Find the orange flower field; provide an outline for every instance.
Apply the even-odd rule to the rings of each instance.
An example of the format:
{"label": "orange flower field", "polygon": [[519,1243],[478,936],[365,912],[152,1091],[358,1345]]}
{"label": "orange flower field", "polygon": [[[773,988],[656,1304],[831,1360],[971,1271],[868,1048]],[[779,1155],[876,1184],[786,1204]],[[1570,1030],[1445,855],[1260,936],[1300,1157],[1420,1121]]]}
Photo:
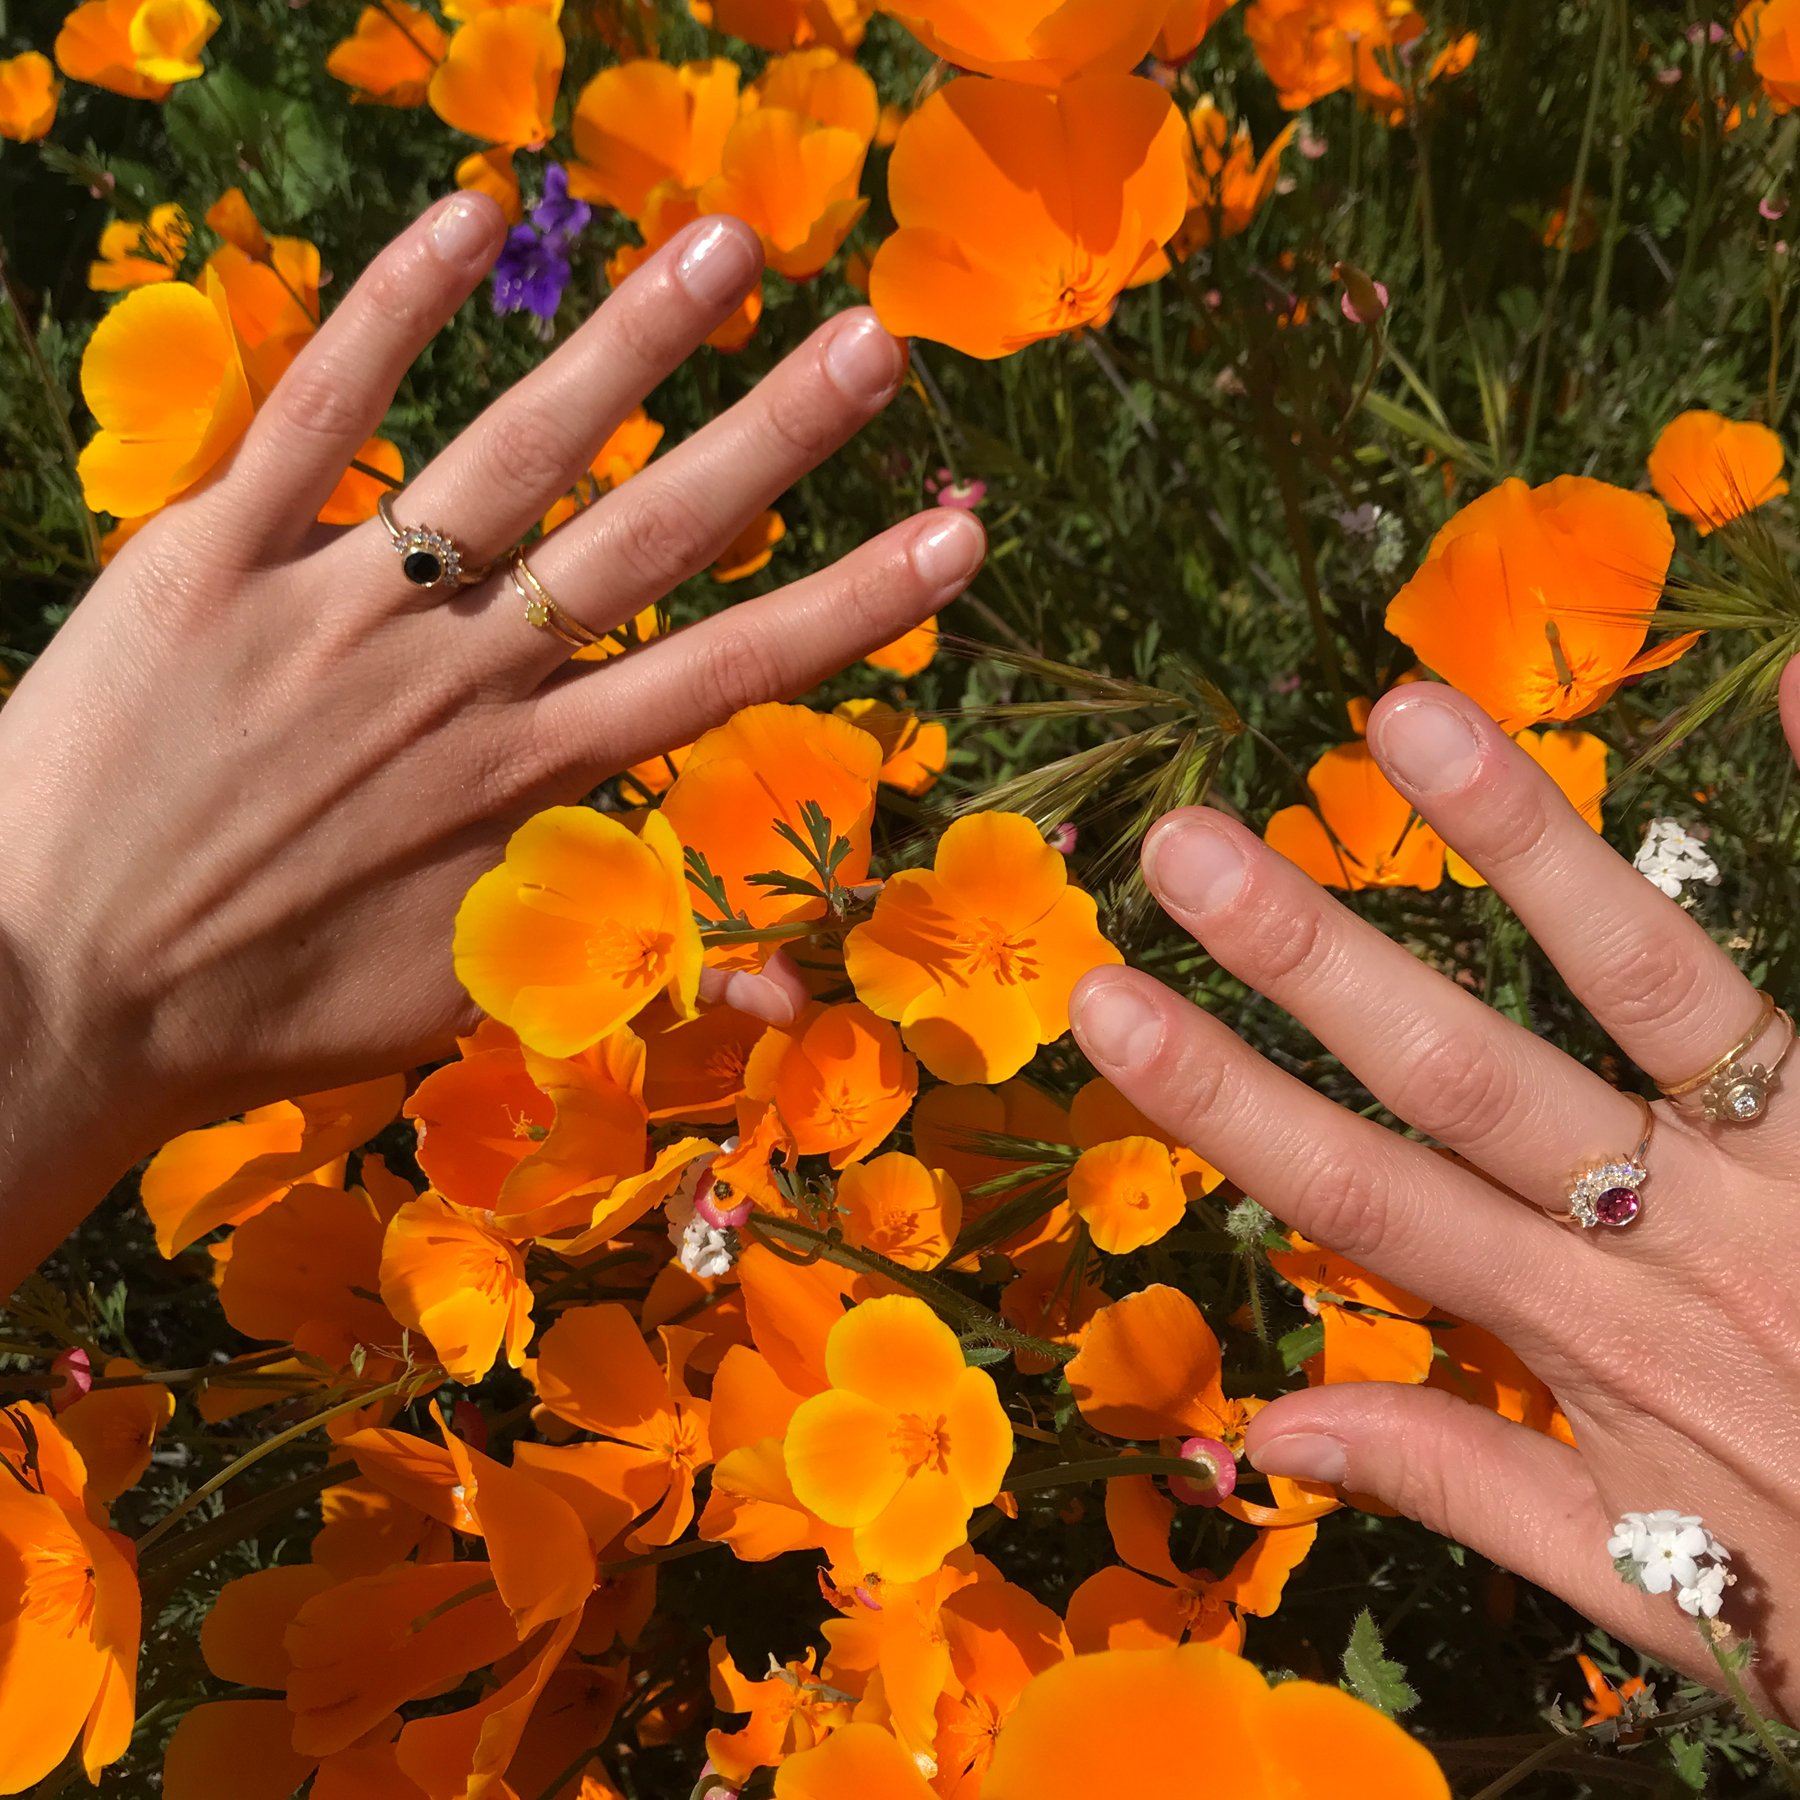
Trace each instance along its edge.
{"label": "orange flower field", "polygon": [[1355,1491],[1256,1471],[1245,1432],[1279,1394],[1354,1381],[1437,1389],[1563,1445],[1582,1424],[1507,1342],[1279,1222],[1238,1157],[1160,1127],[1085,1061],[1070,1032],[1075,985],[1097,966],[1150,969],[1318,1093],[1392,1124],[1340,1062],[1156,912],[1136,864],[1156,817],[1205,798],[1459,986],[1613,1078],[1619,1060],[1476,869],[1419,817],[1364,740],[1372,701],[1403,683],[1447,683],[1475,703],[1628,860],[1654,822],[1676,821],[1717,865],[1682,901],[1759,978],[1800,970],[1800,917],[1765,916],[1793,773],[1751,730],[1800,634],[1787,446],[1800,370],[1793,252],[1800,0],[1709,8],[1616,0],[441,0],[31,0],[0,10],[2,704],[96,573],[252,452],[273,393],[377,247],[441,193],[489,195],[512,231],[498,271],[428,351],[317,515],[320,538],[360,527],[465,424],[698,219],[730,214],[755,233],[767,271],[699,355],[622,421],[529,542],[563,546],[837,310],[866,303],[911,354],[891,412],[573,663],[629,666],[736,601],[802,578],[919,505],[977,514],[991,557],[969,594],[819,691],[665,726],[665,749],[471,853],[454,926],[430,944],[467,1003],[441,1060],[266,1105],[169,1140],[0,1317],[0,1794],[340,1800],[1286,1800],[1782,1792],[1738,1715],[1547,1595]]}

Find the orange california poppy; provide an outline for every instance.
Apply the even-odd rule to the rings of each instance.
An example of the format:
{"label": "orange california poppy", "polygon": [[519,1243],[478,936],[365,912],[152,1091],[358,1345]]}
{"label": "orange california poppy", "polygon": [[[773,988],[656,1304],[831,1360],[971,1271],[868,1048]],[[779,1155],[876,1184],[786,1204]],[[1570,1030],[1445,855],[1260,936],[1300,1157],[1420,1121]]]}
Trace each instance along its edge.
{"label": "orange california poppy", "polygon": [[530,5],[510,5],[478,15],[451,36],[444,59],[430,77],[426,94],[431,108],[445,123],[485,142],[519,148],[537,148],[553,135],[556,100],[564,65],[564,41],[558,26],[548,13]]}
{"label": "orange california poppy", "polygon": [[255,260],[268,261],[272,254],[271,244],[242,187],[234,186],[225,190],[206,212],[205,223],[224,241],[234,245]]}
{"label": "orange california poppy", "polygon": [[891,1733],[874,1724],[852,1723],[831,1734],[821,1743],[787,1759],[775,1773],[774,1800],[935,1800],[935,1791],[922,1774],[915,1760]]}
{"label": "orange california poppy", "polygon": [[513,1619],[485,1562],[403,1563],[329,1586],[304,1602],[281,1638],[291,1665],[286,1684],[294,1750],[321,1757],[351,1747],[410,1699],[451,1689],[470,1671],[487,1666],[519,1647]]}
{"label": "orange california poppy", "polygon": [[854,60],[822,45],[772,59],[744,96],[745,111],[761,106],[791,111],[822,125],[847,130],[870,146],[876,139],[880,124],[881,104],[875,82]]}
{"label": "orange california poppy", "polygon": [[1251,0],[1244,18],[1245,31],[1285,109],[1296,112],[1333,93],[1352,87],[1361,97],[1388,108],[1404,101],[1405,92],[1395,79],[1400,70],[1399,51],[1425,31],[1424,20],[1407,0],[1258,0]]}
{"label": "orange california poppy", "polygon": [[963,0],[885,0],[884,10],[894,15],[932,52],[958,68],[1055,89],[1088,72],[1127,74],[1145,59],[1166,19],[1170,0],[985,0],[978,6]]}
{"label": "orange california poppy", "polygon": [[1096,1247],[1107,1254],[1125,1255],[1161,1239],[1185,1217],[1186,1197],[1170,1151],[1164,1143],[1149,1137],[1133,1136],[1085,1149],[1068,1176],[1070,1205],[1086,1225]]}
{"label": "orange california poppy", "polygon": [[498,1204],[505,1179],[546,1140],[555,1121],[555,1105],[533,1079],[522,1047],[511,1029],[495,1020],[483,1020],[472,1035],[458,1039],[458,1059],[435,1070],[408,1096],[403,1113],[417,1128],[416,1160],[432,1187],[454,1204],[491,1210]]}
{"label": "orange california poppy", "polygon": [[1224,1576],[1182,1569],[1171,1557],[1170,1538],[1176,1506],[1148,1477],[1114,1479],[1106,1484],[1105,1513],[1120,1563],[1101,1570],[1078,1587],[1067,1608],[1068,1635],[1077,1652],[1149,1648],[1186,1642],[1213,1644],[1234,1652],[1242,1648],[1244,1615],[1269,1617],[1277,1608],[1288,1578],[1311,1550],[1318,1526],[1311,1522],[1259,1531]]}
{"label": "orange california poppy", "polygon": [[571,494],[556,502],[542,520],[542,529],[547,535],[578,512],[642,472],[665,436],[665,427],[651,418],[640,405],[614,430],[593,459],[588,474]]}
{"label": "orange california poppy", "polygon": [[393,1076],[258,1108],[239,1120],[183,1134],[161,1148],[142,1177],[141,1194],[162,1254],[171,1257],[220,1226],[239,1224],[277,1202],[298,1181],[337,1178],[331,1166],[375,1135],[397,1115],[405,1092],[404,1077]]}
{"label": "orange california poppy", "polygon": [[825,1350],[829,1389],[802,1402],[788,1428],[784,1458],[798,1500],[826,1522],[853,1531],[859,1562],[894,1581],[916,1580],[933,1572],[966,1537],[969,1516],[997,1495],[1012,1454],[1013,1433],[989,1374],[967,1366],[955,1334],[918,1298],[899,1296],[865,1301],[832,1326]]}
{"label": "orange california poppy", "polygon": [[907,1112],[918,1090],[917,1062],[903,1050],[896,1028],[858,1003],[812,1008],[790,1027],[770,1027],[752,1053],[745,1072],[745,1091],[751,1102],[772,1105],[780,1116],[783,1134],[799,1155],[829,1155],[835,1168],[867,1157],[889,1136]]}
{"label": "orange california poppy", "polygon": [[768,1029],[765,1023],[724,1004],[704,1007],[693,1020],[680,1020],[659,1003],[638,1019],[647,1055],[643,1097],[650,1118],[695,1124],[723,1122],[735,1118],[737,1101],[744,1096],[745,1074],[751,1054]]}
{"label": "orange california poppy", "polygon": [[847,56],[861,45],[876,0],[689,0],[694,17],[721,32],[770,51],[783,51],[820,44]]}
{"label": "orange california poppy", "polygon": [[[138,1380],[136,1385],[91,1389],[61,1413],[58,1422],[87,1471],[86,1498],[106,1508],[138,1483],[147,1469],[157,1437],[175,1414],[173,1391],[159,1382]],[[127,1358],[109,1358],[102,1373],[107,1380],[130,1380],[144,1375],[139,1365]]]}
{"label": "orange california poppy", "polygon": [[1737,44],[1751,53],[1755,71],[1772,101],[1780,111],[1800,104],[1800,5],[1794,0],[1750,0],[1737,17],[1734,33]]}
{"label": "orange california poppy", "polygon": [[401,452],[393,443],[380,437],[370,437],[358,450],[355,461],[386,476],[386,481],[355,467],[347,468],[318,515],[319,524],[344,526],[363,523],[375,517],[380,496],[398,489],[404,478],[404,464]]}
{"label": "orange california poppy", "polygon": [[684,1017],[694,1011],[701,960],[700,937],[688,904],[681,847],[667,817],[651,814],[636,835],[616,820],[587,807],[557,807],[540,813],[511,836],[502,865],[481,877],[469,891],[457,916],[453,953],[457,975],[482,1010],[510,1025],[530,1048],[552,1057],[576,1056],[630,1021],[659,992],[666,991]]}
{"label": "orange california poppy", "polygon": [[892,643],[868,654],[863,660],[869,666],[905,679],[922,672],[935,659],[940,641],[940,621],[934,616],[906,633]]}
{"label": "orange california poppy", "polygon": [[185,254],[192,228],[181,206],[171,203],[154,207],[145,221],[115,220],[102,229],[96,260],[89,265],[88,286],[93,291],[114,292],[173,280]]}
{"label": "orange california poppy", "polygon": [[932,96],[904,125],[889,170],[889,199],[899,230],[882,244],[872,269],[870,297],[891,332],[941,341],[974,356],[991,359],[1109,316],[1115,302],[1176,233],[1189,207],[1183,123],[1165,92],[1154,83],[1122,74],[1087,76],[1051,92],[977,79],[958,79]]}
{"label": "orange california poppy", "polygon": [[1248,1414],[1243,1406],[1223,1393],[1220,1345],[1195,1303],[1177,1290],[1160,1284],[1149,1286],[1101,1309],[1089,1324],[1080,1354],[1065,1368],[1070,1389],[1086,1422],[1108,1435],[1134,1439],[1208,1437],[1235,1449],[1241,1443]]}
{"label": "orange california poppy", "polygon": [[1583,1725],[1588,1728],[1621,1717],[1628,1702],[1649,1692],[1647,1684],[1642,1677],[1632,1677],[1615,1688],[1593,1660],[1585,1654],[1577,1654],[1577,1662],[1588,1688],[1590,1698],[1586,1704]]}
{"label": "orange california poppy", "polygon": [[[165,1749],[161,1774],[161,1792],[166,1800],[208,1800],[222,1791],[238,1791],[244,1769],[254,1766],[258,1782],[267,1780],[269,1792],[295,1792],[319,1766],[319,1759],[294,1751],[287,1741],[292,1717],[283,1698],[204,1702],[187,1710],[178,1721]],[[312,1793],[329,1795],[330,1790],[316,1781]],[[394,1800],[413,1800],[402,1791]]]}
{"label": "orange california poppy", "polygon": [[[1608,749],[1604,742],[1590,733],[1573,730],[1538,731],[1519,732],[1515,741],[1552,779],[1580,816],[1597,832],[1603,830],[1602,801],[1608,785]],[[1454,849],[1448,849],[1446,863],[1449,874],[1460,885],[1473,888],[1487,886],[1485,878]]]}
{"label": "orange california poppy", "polygon": [[949,751],[947,727],[939,721],[922,721],[914,714],[896,709],[877,699],[868,698],[843,701],[834,713],[872,735],[882,747],[883,759],[879,781],[915,798],[929,791],[946,767]]}
{"label": "orange california poppy", "polygon": [[1762,423],[1731,421],[1712,411],[1692,410],[1680,414],[1663,429],[1647,461],[1652,484],[1667,505],[1692,520],[1702,537],[1789,491],[1784,478],[1785,453],[1779,437]]}
{"label": "orange california poppy", "polygon": [[288,1343],[336,1368],[346,1366],[357,1350],[397,1349],[400,1329],[377,1298],[383,1239],[390,1214],[363,1189],[349,1190],[317,1183],[301,1183],[238,1227],[229,1240],[218,1275],[219,1298],[228,1321],[244,1335],[276,1343]]}
{"label": "orange california poppy", "polygon": [[455,176],[458,189],[485,194],[499,206],[508,224],[514,227],[522,222],[524,209],[515,151],[508,146],[494,146],[484,150],[472,152],[457,164]]}
{"label": "orange california poppy", "polygon": [[949,1651],[950,1677],[936,1703],[938,1786],[943,1800],[979,1800],[992,1759],[996,1739],[1033,1676],[1073,1654],[1062,1620],[1024,1589],[1005,1580],[981,1580],[963,1587],[943,1601],[937,1620]]}
{"label": "orange california poppy", "polygon": [[1337,1687],[1295,1679],[1270,1688],[1252,1665],[1223,1649],[1192,1646],[1082,1655],[1054,1665],[1030,1683],[1000,1738],[982,1800],[1091,1800],[1094,1795],[1175,1793],[1192,1786],[1196,1754],[1205,1756],[1208,1784],[1218,1793],[1257,1796],[1328,1794],[1358,1800],[1449,1800],[1450,1790],[1433,1757],[1385,1715]]}
{"label": "orange california poppy", "polygon": [[1284,808],[1271,818],[1263,835],[1270,846],[1325,886],[1355,891],[1375,887],[1409,887],[1432,891],[1442,884],[1446,853],[1444,842],[1416,813],[1383,772],[1365,742],[1359,741],[1327,751],[1307,774],[1315,805]]}
{"label": "orange california poppy", "polygon": [[54,124],[59,98],[59,84],[51,61],[39,51],[28,51],[0,61],[0,136],[21,143],[43,138]]}
{"label": "orange california poppy", "polygon": [[1229,129],[1225,117],[1209,96],[1202,98],[1190,114],[1186,145],[1190,202],[1188,213],[1175,243],[1182,256],[1245,231],[1276,190],[1281,158],[1298,128],[1292,123],[1273,138],[1259,160],[1255,153],[1249,125],[1241,122],[1234,135]]}
{"label": "orange california poppy", "polygon": [[1042,1045],[1054,1042],[1068,1030],[1068,999],[1076,980],[1099,964],[1123,962],[1122,956],[1098,931],[1093,898],[1069,884],[1067,864],[1029,819],[1016,813],[983,813],[956,821],[939,840],[933,868],[904,871],[887,881],[870,920],[848,934],[845,965],[860,999],[875,1013],[900,1023],[908,1045],[939,1078],[958,1083],[1005,1081],[1020,1071]]}
{"label": "orange california poppy", "polygon": [[711,572],[715,580],[727,584],[745,580],[759,573],[772,562],[777,548],[787,537],[787,523],[778,511],[770,509],[761,513],[745,527],[715,562]]}
{"label": "orange california poppy", "polygon": [[84,1496],[89,1476],[80,1456],[47,1410],[29,1402],[0,1409],[0,1587],[8,1597],[5,1635],[0,1642],[0,1792],[22,1793],[49,1774],[79,1739],[81,1764],[91,1781],[126,1752],[134,1725],[141,1608],[131,1542],[91,1518]]}
{"label": "orange california poppy", "polygon": [[[853,888],[868,880],[870,837],[881,754],[872,737],[843,721],[800,706],[768,704],[747,708],[697,741],[664,803],[662,814],[693,860],[699,856],[718,883],[730,916],[744,926],[771,931],[823,918],[829,903],[825,896],[782,892],[752,878],[768,874],[817,885],[818,871],[787,834],[808,842],[807,813],[817,807],[829,836],[850,846],[834,873],[839,887]],[[713,946],[707,961],[722,968],[761,968],[775,944],[768,942]],[[690,879],[690,892],[708,927],[722,922],[714,900],[700,884]]]}
{"label": "orange california poppy", "polygon": [[700,209],[707,214],[729,214],[752,226],[762,240],[768,267],[791,280],[808,280],[821,272],[869,207],[859,188],[870,142],[853,131],[821,124],[799,113],[766,104],[744,113],[726,137],[719,170],[699,190]]}
{"label": "orange california poppy", "polygon": [[1573,1430],[1546,1384],[1534,1374],[1512,1350],[1492,1334],[1470,1323],[1439,1325],[1433,1333],[1437,1352],[1426,1385],[1451,1393],[1561,1442],[1574,1444]]}
{"label": "orange california poppy", "polygon": [[365,6],[359,14],[353,35],[335,45],[326,58],[327,72],[352,89],[355,99],[403,109],[423,105],[431,78],[444,59],[450,38],[429,11],[402,0],[382,0],[382,4]]}
{"label": "orange california poppy", "polygon": [[[1018,1273],[1007,1285],[1000,1300],[1001,1315],[1017,1330],[1079,1352],[1093,1317],[1108,1303],[1108,1297],[1095,1278],[1095,1258],[1060,1237],[1023,1249],[1010,1245],[1007,1252]],[[1023,1375],[1044,1374],[1057,1365],[1042,1353],[1021,1348],[1014,1351],[1015,1364]]]}
{"label": "orange california poppy", "polygon": [[763,1678],[746,1677],[732,1660],[726,1640],[718,1637],[711,1645],[711,1693],[720,1711],[749,1715],[738,1731],[710,1730],[706,1739],[706,1756],[711,1769],[731,1782],[744,1783],[759,1769],[775,1767],[789,1757],[811,1748],[850,1721],[853,1702],[823,1683],[816,1669],[817,1652],[809,1649],[803,1659],[776,1666]]}
{"label": "orange california poppy", "polygon": [[[1020,1172],[1043,1159],[1036,1145],[1058,1148],[1075,1145],[1070,1115],[1055,1099],[1027,1080],[1016,1079],[995,1087],[945,1085],[929,1089],[916,1106],[912,1122],[915,1152],[927,1162],[948,1172],[963,1194],[965,1224],[976,1221],[1035,1181]],[[1023,1140],[1011,1154],[1003,1154],[981,1141],[992,1137]]]}
{"label": "orange california poppy", "polygon": [[[665,181],[650,191],[642,217],[636,221],[645,241],[642,245],[623,245],[607,262],[607,277],[615,289],[662,248],[702,217],[698,194]],[[730,354],[742,350],[754,336],[765,307],[761,282],[754,284],[742,302],[706,340],[710,347]]]}
{"label": "orange california poppy", "polygon": [[457,1207],[433,1193],[401,1207],[386,1229],[379,1273],[381,1299],[397,1322],[424,1335],[450,1379],[470,1386],[485,1377],[503,1348],[513,1367],[522,1364],[532,1331],[532,1291],[525,1277],[524,1257],[518,1246],[495,1230],[480,1211]]}
{"label": "orange california poppy", "polygon": [[65,18],[53,48],[57,65],[67,77],[133,98],[165,100],[174,84],[199,77],[205,70],[199,55],[220,24],[220,14],[205,0],[85,0]]}
{"label": "orange california poppy", "polygon": [[214,272],[206,271],[199,286],[175,281],[129,292],[99,323],[84,352],[81,368],[82,395],[100,428],[81,453],[78,473],[90,508],[128,518],[150,513],[206,479],[235,446],[249,424],[254,406],[224,287]]}
{"label": "orange california poppy", "polygon": [[[322,1526],[310,1542],[311,1561],[337,1580],[373,1572],[410,1559],[423,1563],[451,1561],[453,1554],[451,1526],[368,1479],[335,1482],[320,1498]],[[341,1440],[346,1448],[352,1448],[363,1434],[353,1433]]]}
{"label": "orange california poppy", "polygon": [[1180,63],[1192,56],[1212,27],[1229,11],[1235,0],[1174,0],[1161,27],[1154,47],[1156,56],[1165,62]]}
{"label": "orange california poppy", "polygon": [[1425,562],[1388,607],[1386,625],[1434,671],[1466,693],[1509,730],[1581,717],[1605,703],[1623,682],[1676,661],[1697,640],[1693,635],[1643,647],[1673,553],[1673,532],[1658,500],[1585,477],[1563,476],[1534,489],[1515,477],[1460,510],[1434,538]]}
{"label": "orange california poppy", "polygon": [[633,60],[599,72],[580,92],[571,127],[576,159],[570,168],[571,192],[615,208],[642,225],[652,193],[665,184],[693,193],[720,170],[726,138],[740,114],[740,70],[727,58],[673,65],[650,59]]}
{"label": "orange california poppy", "polygon": [[221,282],[253,399],[261,405],[319,328],[321,265],[318,246],[301,239],[278,237],[269,240],[268,261],[255,260],[230,242],[220,245],[207,260],[205,275]]}
{"label": "orange california poppy", "polygon": [[707,1404],[689,1394],[683,1369],[698,1334],[669,1326],[662,1330],[664,1361],[659,1363],[626,1307],[610,1304],[566,1310],[545,1335],[531,1372],[540,1400],[553,1414],[607,1441],[582,1447],[590,1480],[629,1503],[631,1518],[642,1519],[625,1541],[633,1552],[669,1544],[679,1538],[692,1520],[694,1479],[711,1461]]}
{"label": "orange california poppy", "polygon": [[955,1184],[944,1171],[931,1169],[909,1154],[891,1153],[866,1163],[855,1163],[844,1169],[838,1185],[837,1203],[844,1216],[843,1234],[850,1245],[876,1252],[903,1266],[924,1270],[938,1267],[945,1259],[961,1227],[961,1199]]}
{"label": "orange california poppy", "polygon": [[1200,1155],[1155,1124],[1105,1078],[1094,1077],[1077,1092],[1068,1110],[1069,1139],[1083,1150],[1129,1137],[1152,1138],[1169,1150],[1185,1196],[1190,1199],[1213,1192],[1224,1180],[1223,1175]]}

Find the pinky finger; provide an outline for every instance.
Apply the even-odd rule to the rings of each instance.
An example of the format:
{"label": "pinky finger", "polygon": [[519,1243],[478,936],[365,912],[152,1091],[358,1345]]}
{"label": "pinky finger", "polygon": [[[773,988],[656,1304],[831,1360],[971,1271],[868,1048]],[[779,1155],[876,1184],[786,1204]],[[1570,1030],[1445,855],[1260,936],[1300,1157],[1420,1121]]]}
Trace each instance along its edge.
{"label": "pinky finger", "polygon": [[902,636],[961,593],[977,573],[985,553],[985,532],[969,514],[934,515],[896,527],[830,568],[763,598],[742,603],[603,665],[575,663],[544,688],[536,701],[545,742],[556,746],[558,759],[590,776],[612,773],[693,739],[751,704],[797,698],[865,654]]}
{"label": "pinky finger", "polygon": [[1579,1454],[1569,1446],[1438,1389],[1377,1383],[1330,1385],[1285,1396],[1260,1412],[1246,1433],[1249,1459],[1263,1473],[1324,1482],[1377,1500],[1556,1595],[1611,1633],[1703,1681],[1718,1674],[1693,1625],[1670,1595],[1651,1596],[1622,1582],[1606,1549],[1613,1522]]}

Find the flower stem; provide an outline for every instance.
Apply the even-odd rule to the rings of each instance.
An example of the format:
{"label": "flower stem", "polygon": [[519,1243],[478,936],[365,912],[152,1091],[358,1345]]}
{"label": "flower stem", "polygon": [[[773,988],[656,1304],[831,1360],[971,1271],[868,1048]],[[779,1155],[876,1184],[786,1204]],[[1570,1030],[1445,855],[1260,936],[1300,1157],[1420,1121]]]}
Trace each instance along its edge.
{"label": "flower stem", "polygon": [[1773,1726],[1755,1705],[1744,1684],[1733,1656],[1727,1649],[1726,1634],[1715,1630],[1711,1621],[1699,1620],[1701,1635],[1718,1666],[1726,1692],[1766,1752],[1791,1792],[1800,1794],[1800,1771],[1789,1758],[1775,1734]]}
{"label": "flower stem", "polygon": [[1006,1478],[1005,1490],[1015,1494],[1112,1479],[1161,1475],[1194,1478],[1196,1464],[1181,1458],[1145,1455],[1129,1455],[1058,1464]]}

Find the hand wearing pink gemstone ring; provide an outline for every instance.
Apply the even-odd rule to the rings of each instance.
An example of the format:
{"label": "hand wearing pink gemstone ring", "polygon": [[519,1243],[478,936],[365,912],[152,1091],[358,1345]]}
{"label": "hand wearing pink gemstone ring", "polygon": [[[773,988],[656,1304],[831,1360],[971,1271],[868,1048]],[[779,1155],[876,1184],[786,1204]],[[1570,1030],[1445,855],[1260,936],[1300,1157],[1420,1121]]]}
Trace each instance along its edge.
{"label": "hand wearing pink gemstone ring", "polygon": [[[1574,1448],[1433,1389],[1376,1384],[1320,1388],[1278,1399],[1253,1421],[1248,1449],[1260,1469],[1371,1493],[1569,1599],[1609,1629],[1703,1676],[1711,1667],[1684,1619],[1620,1584],[1604,1549],[1610,1522],[1648,1493],[1708,1517],[1757,1577],[1726,1608],[1758,1595],[1768,1697],[1789,1718],[1800,1716],[1800,1500],[1800,1306],[1785,1275],[1800,1180],[1800,1102],[1776,1077],[1758,1123],[1726,1128],[1693,1107],[1624,1093],[1396,945],[1231,818],[1194,808],[1161,821],[1144,846],[1145,874],[1162,905],[1227,971],[1290,1012],[1401,1121],[1453,1157],[1342,1108],[1256,1054],[1222,1023],[1135,971],[1096,970],[1075,991],[1076,1036],[1098,1068],[1143,1111],[1300,1232],[1500,1337],[1551,1388],[1573,1429]],[[1615,854],[1532,760],[1460,694],[1432,683],[1391,694],[1372,714],[1368,742],[1384,771],[1434,830],[1491,881],[1601,1025],[1653,1081],[1676,1085],[1734,1050],[1768,1068],[1783,1048],[1781,1019],[1702,927]]]}

